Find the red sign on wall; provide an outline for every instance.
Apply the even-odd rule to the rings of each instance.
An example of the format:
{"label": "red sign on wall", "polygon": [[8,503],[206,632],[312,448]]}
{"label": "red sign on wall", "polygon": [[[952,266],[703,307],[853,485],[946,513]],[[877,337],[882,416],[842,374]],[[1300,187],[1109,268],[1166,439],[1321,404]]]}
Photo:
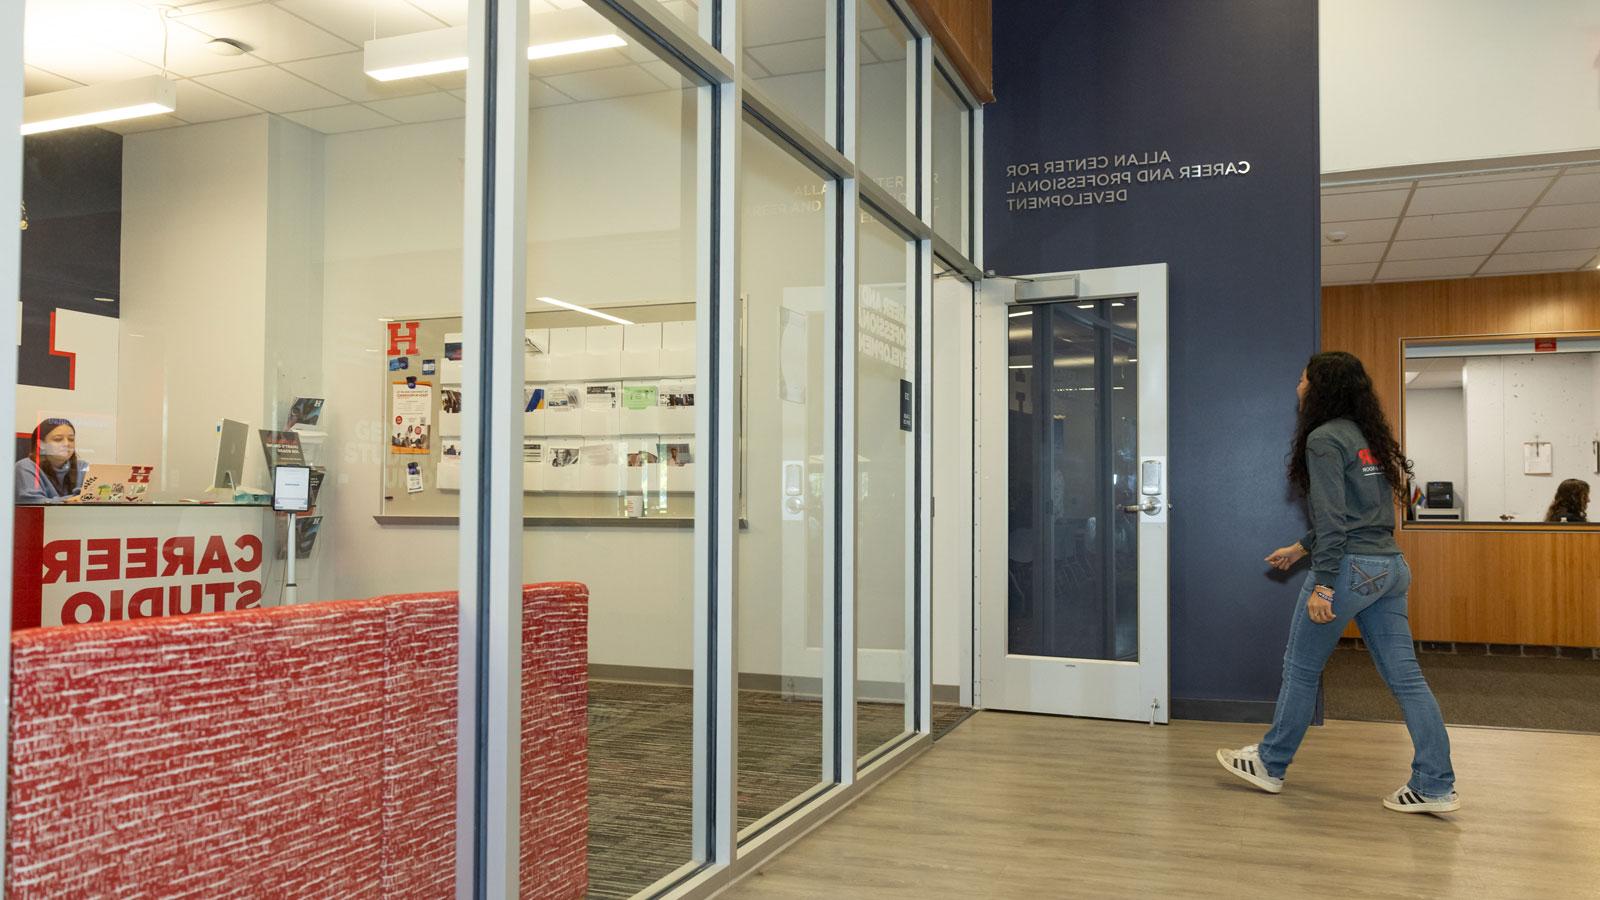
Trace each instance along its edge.
{"label": "red sign on wall", "polygon": [[1535,339],[1535,352],[1556,352],[1558,344],[1556,339]]}

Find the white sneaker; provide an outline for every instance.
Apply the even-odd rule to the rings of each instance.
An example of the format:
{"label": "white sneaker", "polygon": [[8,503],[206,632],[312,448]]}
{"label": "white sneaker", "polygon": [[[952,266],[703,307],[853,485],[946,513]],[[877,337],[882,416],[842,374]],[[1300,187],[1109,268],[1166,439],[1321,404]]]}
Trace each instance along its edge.
{"label": "white sneaker", "polygon": [[1460,798],[1456,792],[1452,790],[1446,797],[1427,797],[1418,793],[1406,786],[1403,786],[1383,800],[1384,806],[1391,810],[1404,813],[1444,813],[1459,810],[1461,806]]}
{"label": "white sneaker", "polygon": [[1258,745],[1250,745],[1238,750],[1219,749],[1216,754],[1217,761],[1231,773],[1264,791],[1274,794],[1281,793],[1284,783],[1283,779],[1270,776],[1259,755]]}

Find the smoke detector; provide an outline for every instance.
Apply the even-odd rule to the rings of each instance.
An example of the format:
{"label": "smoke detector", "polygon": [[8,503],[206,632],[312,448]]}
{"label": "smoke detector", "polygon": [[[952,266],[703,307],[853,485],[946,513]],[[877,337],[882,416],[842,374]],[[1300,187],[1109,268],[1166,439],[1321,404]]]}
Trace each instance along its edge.
{"label": "smoke detector", "polygon": [[234,57],[242,55],[250,51],[251,47],[240,41],[229,38],[216,38],[206,44],[207,49],[212,53],[219,56]]}
{"label": "smoke detector", "polygon": [[1348,236],[1347,232],[1340,230],[1325,232],[1325,239],[1330,243],[1338,244],[1344,241]]}

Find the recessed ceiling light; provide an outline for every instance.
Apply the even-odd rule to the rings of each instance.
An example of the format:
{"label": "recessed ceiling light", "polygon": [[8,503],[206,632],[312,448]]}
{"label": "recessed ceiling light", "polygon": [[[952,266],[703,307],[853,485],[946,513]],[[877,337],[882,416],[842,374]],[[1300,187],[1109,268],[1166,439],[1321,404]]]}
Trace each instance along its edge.
{"label": "recessed ceiling light", "polygon": [[572,311],[579,312],[621,325],[634,325],[634,322],[619,317],[595,310],[576,304],[549,297],[541,296],[536,298],[541,302],[554,306]]}
{"label": "recessed ceiling light", "polygon": [[[364,43],[364,71],[378,81],[390,81],[466,70],[468,38],[465,25],[370,40]],[[530,33],[533,41],[526,51],[529,61],[626,46],[626,40],[616,33],[612,26],[585,6],[531,16]]]}

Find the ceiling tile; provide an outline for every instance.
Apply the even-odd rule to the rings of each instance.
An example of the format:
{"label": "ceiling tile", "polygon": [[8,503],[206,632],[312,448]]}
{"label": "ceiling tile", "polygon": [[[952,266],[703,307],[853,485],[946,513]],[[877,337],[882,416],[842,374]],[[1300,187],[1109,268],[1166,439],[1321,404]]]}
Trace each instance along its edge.
{"label": "ceiling tile", "polygon": [[1408,240],[1492,234],[1504,234],[1517,224],[1523,213],[1521,209],[1501,210],[1437,215],[1407,216],[1401,223],[1396,235],[1397,239]]}
{"label": "ceiling tile", "polygon": [[31,66],[26,66],[24,72],[24,95],[29,96],[82,86],[80,83],[70,80]]}
{"label": "ceiling tile", "polygon": [[1321,218],[1324,223],[1352,220],[1364,220],[1399,216],[1410,192],[1406,190],[1387,190],[1383,191],[1323,196],[1321,206]]}
{"label": "ceiling tile", "polygon": [[358,51],[313,59],[284,63],[283,68],[347,99],[360,102],[430,93],[440,89],[426,79],[412,78],[383,82],[368,77],[363,69],[364,54]]}
{"label": "ceiling tile", "polygon": [[1483,266],[1482,274],[1546,271],[1571,271],[1592,261],[1597,254],[1593,248],[1584,250],[1534,253],[1498,253]]}
{"label": "ceiling tile", "polygon": [[1600,165],[1585,165],[1570,167],[1564,173],[1570,175],[1600,173]]}
{"label": "ceiling tile", "polygon": [[1363,183],[1348,185],[1330,184],[1321,188],[1321,193],[1326,196],[1353,193],[1368,193],[1381,191],[1402,189],[1409,190],[1414,182],[1411,178],[1396,181],[1392,180],[1379,183]]}
{"label": "ceiling tile", "polygon": [[184,16],[182,22],[213,37],[224,37],[239,40],[251,46],[254,55],[270,62],[282,62],[332,54],[357,49],[352,44],[308,23],[273,4],[254,5]]}
{"label": "ceiling tile", "polygon": [[1388,245],[1384,243],[1368,243],[1366,244],[1356,244],[1324,245],[1321,251],[1321,261],[1324,268],[1334,265],[1358,263],[1375,263],[1384,258],[1384,254]]}
{"label": "ceiling tile", "polygon": [[1386,259],[1397,261],[1446,258],[1470,256],[1483,256],[1493,252],[1502,239],[1501,235],[1483,235],[1485,236],[1459,237],[1424,240],[1395,241]]}
{"label": "ceiling tile", "polygon": [[761,46],[751,46],[748,51],[764,69],[774,75],[784,75],[823,71],[826,61],[826,51],[824,39],[818,38]]}
{"label": "ceiling tile", "polygon": [[621,49],[603,49],[529,61],[529,71],[536,76],[540,77],[624,66],[632,62]]}
{"label": "ceiling tile", "polygon": [[259,114],[260,110],[191,80],[177,82],[177,114],[190,123],[206,122]]}
{"label": "ceiling tile", "polygon": [[466,0],[407,0],[414,6],[434,17],[452,26],[465,25],[467,21],[468,5]]}
{"label": "ceiling tile", "polygon": [[[210,49],[211,36],[189,27],[181,21],[173,21],[170,25],[167,55],[168,67],[171,71],[185,77],[190,77],[263,65],[265,61],[249,53],[233,56],[218,55]],[[157,56],[152,62],[160,62]]]}
{"label": "ceiling tile", "polygon": [[1395,280],[1421,280],[1426,279],[1471,276],[1483,260],[1483,256],[1458,259],[1411,260],[1384,262],[1376,279],[1382,281]]}
{"label": "ceiling tile", "polygon": [[636,65],[573,74],[552,76],[543,79],[551,86],[579,101],[589,101],[648,93],[660,92],[664,89],[658,80]]}
{"label": "ceiling tile", "polygon": [[366,41],[374,38],[374,27],[378,37],[405,35],[446,27],[441,21],[403,0],[276,0],[279,6],[299,17],[359,47]]}
{"label": "ceiling tile", "polygon": [[1600,172],[1591,174],[1568,174],[1558,179],[1541,201],[1541,205],[1584,203],[1600,202]]}
{"label": "ceiling tile", "polygon": [[1441,214],[1527,207],[1535,201],[1552,180],[1548,177],[1522,180],[1488,182],[1432,187],[1419,185],[1408,212],[1413,215]]}
{"label": "ceiling tile", "polygon": [[1585,229],[1567,229],[1518,232],[1510,235],[1500,249],[1502,253],[1545,252],[1554,251],[1590,249],[1600,248],[1600,227]]}
{"label": "ceiling tile", "polygon": [[462,118],[465,114],[465,103],[449,93],[436,92],[417,96],[379,100],[367,104],[371,109],[404,123],[417,123]]}
{"label": "ceiling tile", "polygon": [[27,65],[36,67],[59,77],[69,79],[83,85],[122,80],[160,74],[159,68],[125,55],[95,47],[83,48],[58,45],[47,45],[43,47],[30,46],[25,52],[24,58]]}
{"label": "ceiling tile", "polygon": [[1324,284],[1355,283],[1371,281],[1378,267],[1376,263],[1358,263],[1360,264],[1324,265],[1321,269],[1321,281]]}
{"label": "ceiling tile", "polygon": [[771,74],[762,66],[747,51],[744,55],[744,63],[747,75],[754,78],[762,78],[767,77]]}
{"label": "ceiling tile", "polygon": [[1600,227],[1600,203],[1548,206],[1541,205],[1529,211],[1526,217],[1518,227],[1518,232],[1538,230]]}
{"label": "ceiling tile", "polygon": [[308,110],[286,114],[285,118],[317,131],[330,134],[381,127],[396,124],[393,120],[358,104],[349,104],[341,106]]}
{"label": "ceiling tile", "polygon": [[642,68],[653,76],[667,88],[675,90],[685,90],[691,87],[691,83],[676,69],[664,62],[658,61],[653,61],[642,64]]}
{"label": "ceiling tile", "polygon": [[861,39],[872,51],[880,61],[902,61],[906,59],[906,42],[898,35],[887,28],[877,28],[862,33]]}
{"label": "ceiling tile", "polygon": [[574,102],[572,98],[537,79],[533,79],[530,84],[530,108],[541,108],[569,104]]}
{"label": "ceiling tile", "polygon": [[1346,221],[1322,228],[1322,242],[1325,247],[1336,244],[1326,236],[1330,233],[1342,232],[1346,235],[1340,243],[1348,244],[1382,242],[1387,242],[1395,231],[1396,219],[1392,218]]}
{"label": "ceiling tile", "polygon": [[1492,173],[1424,178],[1419,182],[1419,186],[1448,186],[1505,181],[1526,180],[1553,176],[1559,171],[1559,167],[1551,166]]}
{"label": "ceiling tile", "polygon": [[271,112],[282,113],[314,108],[336,106],[345,99],[277,67],[269,66],[205,76],[196,80],[208,87]]}
{"label": "ceiling tile", "polygon": [[746,46],[757,46],[804,38],[824,39],[826,33],[827,11],[830,4],[816,0],[744,0],[741,9]]}

